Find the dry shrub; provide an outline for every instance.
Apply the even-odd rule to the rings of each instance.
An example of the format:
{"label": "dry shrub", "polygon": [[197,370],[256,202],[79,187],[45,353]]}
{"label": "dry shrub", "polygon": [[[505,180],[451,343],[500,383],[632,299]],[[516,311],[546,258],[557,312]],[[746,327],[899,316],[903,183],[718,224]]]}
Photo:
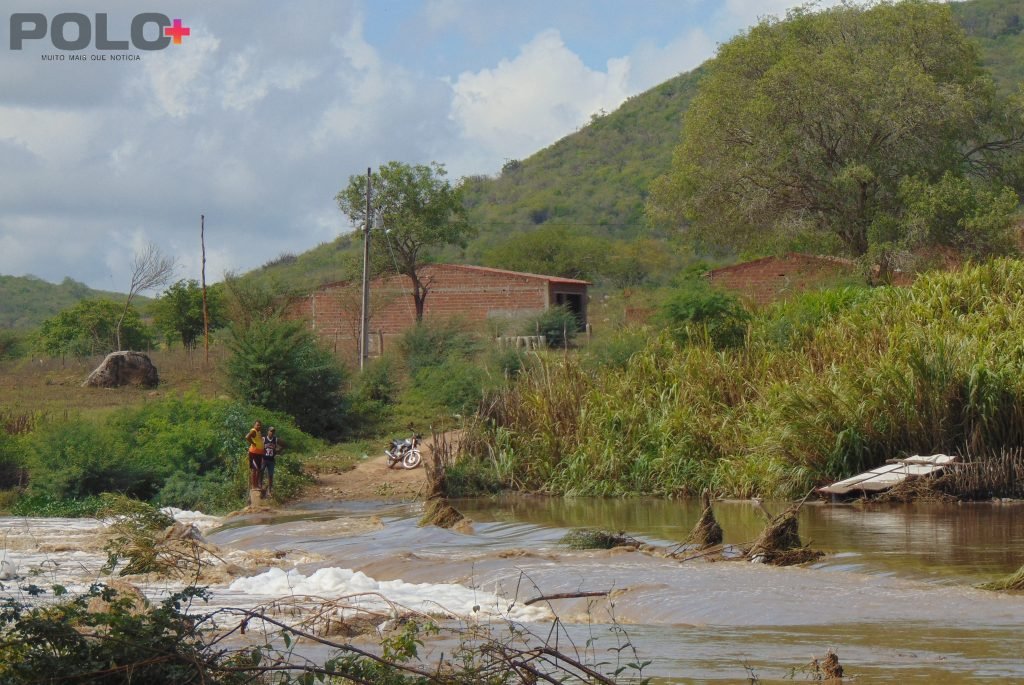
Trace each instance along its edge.
{"label": "dry shrub", "polygon": [[559,542],[573,549],[579,550],[586,549],[610,549],[618,547],[633,546],[639,547],[642,543],[623,532],[615,533],[609,531],[593,529],[574,529],[567,533]]}
{"label": "dry shrub", "polygon": [[443,438],[434,433],[432,447],[428,457],[424,462],[428,483],[428,493],[424,515],[419,522],[418,526],[434,525],[443,528],[449,529],[464,521],[465,517],[449,503],[447,496],[446,477],[447,464],[451,463],[453,447]]}
{"label": "dry shrub", "polygon": [[449,503],[446,498],[435,498],[427,501],[424,514],[418,524],[420,526],[432,525],[448,529],[453,527],[465,519],[463,515]]}
{"label": "dry shrub", "polygon": [[993,497],[1024,497],[1024,448],[1014,447],[967,455],[964,461],[952,463],[942,480],[945,489],[964,499],[987,499]]}
{"label": "dry shrub", "polygon": [[711,503],[710,494],[706,491],[702,494],[703,510],[702,515],[688,537],[687,542],[692,542],[701,550],[720,545],[724,540],[723,530],[714,515]]}
{"label": "dry shrub", "polygon": [[787,508],[783,513],[769,519],[767,525],[747,553],[748,558],[773,565],[784,566],[806,563],[823,556],[823,552],[812,550],[804,546],[799,536],[798,514],[803,502]]}
{"label": "dry shrub", "polygon": [[883,503],[938,502],[947,503],[956,502],[958,498],[946,491],[949,481],[945,475],[937,477],[910,477],[898,483],[888,490],[872,498],[873,501]]}
{"label": "dry shrub", "polygon": [[1018,571],[1002,579],[978,586],[983,589],[998,591],[1020,591],[1024,592],[1024,567],[1021,567]]}
{"label": "dry shrub", "polygon": [[194,579],[200,576],[204,568],[217,558],[217,548],[205,542],[199,532],[193,525],[179,523],[148,504],[119,495],[104,494],[105,506],[99,516],[109,521],[107,529],[109,538],[104,548],[107,553],[106,571],[112,573],[116,570],[120,576],[146,574],[185,579]]}

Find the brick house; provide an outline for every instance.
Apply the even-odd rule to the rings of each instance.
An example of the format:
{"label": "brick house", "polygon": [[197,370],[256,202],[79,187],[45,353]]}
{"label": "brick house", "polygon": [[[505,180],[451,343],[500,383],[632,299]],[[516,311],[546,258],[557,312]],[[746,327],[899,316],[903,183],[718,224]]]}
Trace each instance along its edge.
{"label": "brick house", "polygon": [[[434,264],[423,267],[421,276],[428,289],[424,310],[424,321],[441,321],[456,318],[472,323],[482,323],[490,319],[511,319],[526,318],[540,313],[553,306],[563,305],[576,314],[581,330],[587,324],[588,281],[466,265]],[[361,309],[361,288],[358,282],[346,281],[327,284],[291,305],[289,315],[307,319],[312,329],[339,354],[352,354],[358,349]],[[415,324],[415,308],[409,278],[403,275],[391,275],[373,280],[370,285],[369,352],[377,355],[406,330]]]}
{"label": "brick house", "polygon": [[706,275],[711,285],[733,292],[749,302],[764,305],[784,298],[792,294],[839,283],[863,279],[854,261],[838,257],[809,255],[793,253],[780,256],[772,256],[711,270]]}

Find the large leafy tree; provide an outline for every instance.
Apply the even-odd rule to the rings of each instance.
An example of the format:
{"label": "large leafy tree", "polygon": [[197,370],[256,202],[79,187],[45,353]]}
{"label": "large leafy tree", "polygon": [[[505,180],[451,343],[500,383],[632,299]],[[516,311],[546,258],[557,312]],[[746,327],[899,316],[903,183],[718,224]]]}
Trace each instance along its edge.
{"label": "large leafy tree", "polygon": [[1023,126],[1017,110],[998,100],[994,86],[978,65],[978,55],[945,5],[911,0],[857,5],[849,3],[825,11],[795,10],[783,21],[769,19],[722,46],[685,118],[682,142],[675,153],[671,171],[654,184],[648,210],[654,219],[674,227],[688,224],[699,244],[745,248],[799,238],[855,256],[868,254],[874,235],[889,241],[906,226],[907,179],[916,179],[915,197],[922,197],[922,185],[950,182],[947,173],[968,181],[968,192],[998,194],[1005,183],[1016,185]]}
{"label": "large leafy tree", "polygon": [[[428,261],[430,249],[448,245],[465,246],[466,241],[476,233],[467,220],[460,186],[453,186],[445,179],[446,171],[441,164],[413,165],[391,161],[372,174],[371,213],[373,220],[382,222],[385,233],[381,236],[384,243],[380,249],[388,263],[393,263],[396,270],[410,279],[418,322],[422,320],[425,302],[430,288],[429,280],[422,273],[421,268]],[[348,185],[335,196],[340,209],[357,225],[366,223],[367,176],[352,175]]]}
{"label": "large leafy tree", "polygon": [[[154,322],[165,335],[169,343],[176,336],[186,349],[193,349],[203,332],[203,302],[201,285],[194,279],[182,279],[169,286],[166,291],[150,306],[154,313]],[[211,330],[222,326],[224,317],[219,288],[208,288],[207,306]]]}
{"label": "large leafy tree", "polygon": [[40,327],[38,339],[43,351],[54,356],[105,354],[120,349],[117,329],[120,324],[120,339],[134,349],[143,349],[151,343],[151,337],[135,309],[107,299],[91,299],[82,301],[43,322]]}

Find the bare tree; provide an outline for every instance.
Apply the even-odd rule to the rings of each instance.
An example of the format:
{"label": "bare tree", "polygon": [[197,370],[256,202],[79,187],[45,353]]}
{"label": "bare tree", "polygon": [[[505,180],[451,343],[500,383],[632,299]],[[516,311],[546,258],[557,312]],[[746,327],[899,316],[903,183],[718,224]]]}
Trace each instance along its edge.
{"label": "bare tree", "polygon": [[155,289],[166,285],[173,279],[177,266],[176,260],[164,254],[160,248],[152,243],[148,243],[145,247],[135,253],[132,263],[130,285],[124,308],[115,328],[116,347],[121,350],[121,328],[130,306],[132,300],[139,292]]}

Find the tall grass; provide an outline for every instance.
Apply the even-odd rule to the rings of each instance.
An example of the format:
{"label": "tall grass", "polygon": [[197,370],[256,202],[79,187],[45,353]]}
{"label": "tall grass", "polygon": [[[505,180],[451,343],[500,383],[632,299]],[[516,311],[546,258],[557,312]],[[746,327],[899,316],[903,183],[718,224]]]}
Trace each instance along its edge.
{"label": "tall grass", "polygon": [[600,366],[572,357],[552,357],[486,404],[465,443],[475,456],[494,465],[508,483],[528,489],[573,494],[620,495],[638,493],[669,495],[697,492],[704,487],[733,496],[802,494],[810,487],[902,455],[968,452],[982,455],[1024,442],[1024,261],[1000,260],[949,273],[928,273],[907,289],[841,290],[816,294],[762,312],[752,319],[742,346],[718,351],[706,338],[681,345],[657,330],[622,364]]}

